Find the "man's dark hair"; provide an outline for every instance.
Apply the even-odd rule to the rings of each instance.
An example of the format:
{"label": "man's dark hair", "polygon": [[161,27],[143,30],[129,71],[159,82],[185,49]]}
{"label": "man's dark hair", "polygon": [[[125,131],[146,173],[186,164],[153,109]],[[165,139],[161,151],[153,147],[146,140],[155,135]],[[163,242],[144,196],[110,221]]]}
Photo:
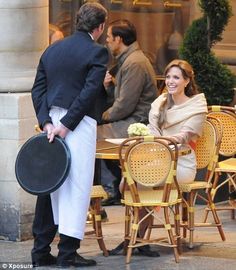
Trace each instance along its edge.
{"label": "man's dark hair", "polygon": [[113,38],[114,37],[118,36],[122,38],[123,42],[126,46],[128,46],[137,40],[137,35],[135,26],[129,21],[124,19],[120,20],[113,21],[108,25],[112,27],[111,31],[112,31]]}
{"label": "man's dark hair", "polygon": [[96,2],[88,2],[81,6],[81,7],[77,13],[76,20],[76,30],[82,31],[89,32],[91,33],[94,29],[98,28],[100,24],[104,23],[106,19],[107,15],[107,10],[100,4]]}

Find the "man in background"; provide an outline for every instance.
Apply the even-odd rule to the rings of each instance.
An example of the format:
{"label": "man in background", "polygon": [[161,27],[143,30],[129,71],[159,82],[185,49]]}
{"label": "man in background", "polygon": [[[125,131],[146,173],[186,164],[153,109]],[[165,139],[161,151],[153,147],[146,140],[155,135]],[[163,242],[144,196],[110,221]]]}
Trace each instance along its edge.
{"label": "man in background", "polygon": [[[106,74],[104,84],[108,97],[108,108],[102,115],[102,125],[98,126],[97,135],[98,139],[113,138],[124,138],[128,137],[127,130],[130,124],[137,122],[147,124],[148,122],[148,114],[151,107],[151,103],[155,100],[157,92],[155,72],[150,62],[141,50],[137,40],[137,36],[135,26],[127,20],[118,20],[109,24],[106,41],[109,48],[114,58],[115,65]],[[115,177],[113,190],[108,190],[112,195],[107,201],[103,202],[103,205],[107,205],[114,204],[120,200],[119,185],[121,177],[120,169],[117,164],[117,162],[106,161],[106,165],[102,163],[102,178],[107,176],[103,172],[107,171],[106,166],[109,168]]]}

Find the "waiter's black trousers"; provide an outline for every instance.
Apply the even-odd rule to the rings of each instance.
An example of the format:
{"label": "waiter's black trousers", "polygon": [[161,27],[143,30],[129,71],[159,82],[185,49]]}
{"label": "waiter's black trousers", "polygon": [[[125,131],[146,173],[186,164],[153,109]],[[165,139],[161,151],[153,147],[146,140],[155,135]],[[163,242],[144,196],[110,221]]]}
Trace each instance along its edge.
{"label": "waiter's black trousers", "polygon": [[[49,254],[51,250],[50,244],[51,244],[57,232],[58,226],[54,224],[52,208],[50,195],[44,195],[42,196],[38,196],[36,204],[35,212],[35,216],[32,229],[34,238],[34,245],[31,253],[32,255],[32,261],[37,261],[41,259]],[[80,246],[80,240],[66,235],[60,234],[60,240],[58,245],[60,261],[65,260],[74,256],[76,251]]]}

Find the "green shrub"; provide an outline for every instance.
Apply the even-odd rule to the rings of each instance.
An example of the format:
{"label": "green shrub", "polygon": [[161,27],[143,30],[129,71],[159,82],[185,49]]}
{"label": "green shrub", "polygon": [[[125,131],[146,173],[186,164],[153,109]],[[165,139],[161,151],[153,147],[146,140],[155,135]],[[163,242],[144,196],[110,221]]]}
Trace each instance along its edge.
{"label": "green shrub", "polygon": [[228,0],[201,0],[198,2],[203,13],[202,17],[193,21],[191,25],[187,30],[184,37],[183,42],[179,49],[179,57],[186,60],[194,67],[196,82],[201,91],[205,93],[209,105],[217,104],[222,105],[229,105],[234,97],[234,88],[236,85],[236,77],[227,66],[222,64],[211,50],[211,49],[214,44],[222,39],[222,34],[232,14],[232,9]]}

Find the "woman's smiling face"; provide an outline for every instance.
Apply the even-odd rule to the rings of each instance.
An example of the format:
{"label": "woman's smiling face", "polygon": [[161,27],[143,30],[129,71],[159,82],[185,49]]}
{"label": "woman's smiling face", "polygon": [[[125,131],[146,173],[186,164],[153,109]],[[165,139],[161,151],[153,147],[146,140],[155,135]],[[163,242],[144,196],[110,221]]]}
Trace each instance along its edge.
{"label": "woman's smiling face", "polygon": [[170,94],[176,96],[181,95],[179,96],[185,95],[185,91],[184,93],[185,88],[189,82],[189,79],[185,79],[180,68],[176,66],[172,66],[166,74],[165,81],[166,86],[169,93]]}

